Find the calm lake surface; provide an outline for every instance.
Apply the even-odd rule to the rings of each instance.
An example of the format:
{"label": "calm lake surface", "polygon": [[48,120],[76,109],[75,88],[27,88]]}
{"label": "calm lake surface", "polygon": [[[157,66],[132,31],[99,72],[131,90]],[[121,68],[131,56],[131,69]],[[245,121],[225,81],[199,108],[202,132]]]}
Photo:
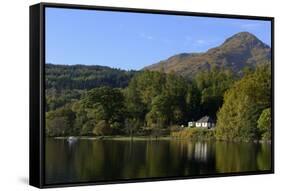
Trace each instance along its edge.
{"label": "calm lake surface", "polygon": [[77,182],[125,179],[129,179],[159,177],[185,176],[232,172],[239,172],[263,170],[271,170],[271,144],[266,143],[262,144],[258,143],[240,143],[218,142],[191,142],[183,140],[137,140],[133,141],[123,140],[92,140],[80,139],[75,142],[70,143],[65,139],[46,139],[46,173],[45,180],[47,184]]}

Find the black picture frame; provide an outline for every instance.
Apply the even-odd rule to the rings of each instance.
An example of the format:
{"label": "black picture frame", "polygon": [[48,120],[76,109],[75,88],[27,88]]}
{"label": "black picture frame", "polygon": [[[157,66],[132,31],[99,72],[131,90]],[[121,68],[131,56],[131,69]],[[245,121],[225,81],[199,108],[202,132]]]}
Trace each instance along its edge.
{"label": "black picture frame", "polygon": [[[113,7],[78,5],[68,4],[46,3],[40,3],[35,5],[30,6],[30,101],[30,130],[29,147],[30,151],[29,160],[29,184],[39,188],[46,188],[72,186],[93,185],[105,184],[126,183],[156,181],[186,179],[215,177],[240,176],[245,175],[270,174],[274,173],[274,17],[267,17],[243,15],[222,14],[212,13],[203,13],[163,10],[143,9],[133,8]],[[263,171],[243,172],[232,173],[214,174],[190,176],[178,177],[152,178],[121,180],[108,181],[67,183],[55,184],[46,184],[44,181],[45,165],[45,137],[44,133],[45,125],[45,70],[44,66],[45,64],[45,9],[46,7],[73,9],[96,10],[110,11],[125,12],[144,13],[191,16],[207,17],[244,19],[270,21],[271,23],[271,59],[272,81],[272,90],[271,94],[272,106],[272,126],[271,161],[271,169]]]}

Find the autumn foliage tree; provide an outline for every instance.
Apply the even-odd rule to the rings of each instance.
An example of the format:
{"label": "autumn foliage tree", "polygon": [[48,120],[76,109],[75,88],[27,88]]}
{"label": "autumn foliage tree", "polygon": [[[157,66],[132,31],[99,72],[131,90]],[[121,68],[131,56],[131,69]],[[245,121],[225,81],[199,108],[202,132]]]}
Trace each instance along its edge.
{"label": "autumn foliage tree", "polygon": [[271,70],[269,65],[262,65],[254,72],[244,77],[240,80],[235,83],[234,86],[227,91],[224,96],[224,103],[222,107],[219,111],[217,115],[218,119],[216,129],[216,138],[220,140],[229,140],[246,141],[255,140],[259,138],[258,120],[262,113],[264,109],[271,107]]}

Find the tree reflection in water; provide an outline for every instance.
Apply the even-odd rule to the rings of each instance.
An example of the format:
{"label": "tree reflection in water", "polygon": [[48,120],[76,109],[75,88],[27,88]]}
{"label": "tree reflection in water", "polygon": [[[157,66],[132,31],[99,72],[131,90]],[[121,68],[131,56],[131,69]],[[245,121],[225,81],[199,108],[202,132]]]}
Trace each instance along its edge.
{"label": "tree reflection in water", "polygon": [[136,141],[90,140],[80,140],[70,143],[63,139],[46,139],[46,183],[58,183],[94,181],[130,179],[143,178],[183,176],[222,173],[229,172],[238,172],[264,170],[269,170],[271,167],[271,144],[240,143],[212,142],[190,142],[182,140],[162,140],[154,141],[148,140]]}

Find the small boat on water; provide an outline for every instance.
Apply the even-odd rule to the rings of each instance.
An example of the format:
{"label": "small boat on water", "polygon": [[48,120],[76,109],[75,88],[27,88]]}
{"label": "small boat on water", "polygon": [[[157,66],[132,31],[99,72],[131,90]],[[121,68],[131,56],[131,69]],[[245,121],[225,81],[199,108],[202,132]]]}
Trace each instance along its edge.
{"label": "small boat on water", "polygon": [[69,143],[73,143],[77,141],[78,139],[78,138],[73,136],[69,136],[67,139],[67,140]]}

